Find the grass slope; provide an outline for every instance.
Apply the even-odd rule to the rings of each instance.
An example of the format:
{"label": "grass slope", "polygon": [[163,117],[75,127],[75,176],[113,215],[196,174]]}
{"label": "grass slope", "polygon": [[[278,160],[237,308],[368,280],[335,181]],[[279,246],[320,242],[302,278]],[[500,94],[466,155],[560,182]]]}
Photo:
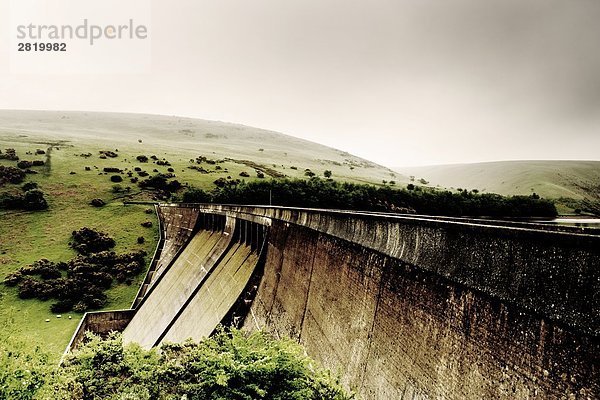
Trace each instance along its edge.
{"label": "grass slope", "polygon": [[545,198],[558,198],[565,197],[581,200],[585,199],[592,200],[600,200],[600,161],[511,161],[445,165],[417,167],[396,168],[397,172],[429,181],[429,185],[451,188],[477,189],[481,191],[506,195],[528,195],[534,192]]}
{"label": "grass slope", "polygon": [[[80,171],[84,169],[81,165],[84,159],[75,156],[64,148],[51,150],[50,168],[37,168],[40,174],[28,176],[26,182],[36,181],[46,194],[50,205],[50,210],[40,212],[0,211],[0,278],[42,257],[55,261],[66,261],[76,255],[68,246],[71,232],[84,226],[96,228],[109,233],[117,242],[116,252],[130,251],[142,248],[151,255],[154,250],[157,238],[156,222],[151,229],[140,227],[141,222],[155,219],[154,215],[146,215],[143,206],[124,206],[118,202],[112,202],[100,210],[87,205],[92,198],[101,197],[108,201],[112,199],[110,192],[112,184],[105,175],[99,176],[96,172],[70,174],[73,169]],[[23,301],[18,298],[16,288],[10,288],[0,285],[0,323],[10,315],[20,327],[20,331],[30,335],[32,340],[44,343],[53,354],[58,355],[63,351],[81,316],[74,312],[57,319],[49,310],[51,301],[45,302],[34,300]],[[144,275],[140,274],[132,285],[116,285],[108,292],[110,309],[128,308]],[[42,159],[46,156],[29,156],[24,153],[41,148],[48,150],[49,145],[38,142],[33,142],[23,137],[19,139],[0,137],[0,148],[14,147],[22,159]],[[140,235],[146,238],[146,244],[138,245],[137,239]],[[7,185],[0,190],[15,190],[15,185]],[[87,147],[72,146],[70,150],[82,150]],[[16,163],[2,160],[2,165],[13,165]]]}

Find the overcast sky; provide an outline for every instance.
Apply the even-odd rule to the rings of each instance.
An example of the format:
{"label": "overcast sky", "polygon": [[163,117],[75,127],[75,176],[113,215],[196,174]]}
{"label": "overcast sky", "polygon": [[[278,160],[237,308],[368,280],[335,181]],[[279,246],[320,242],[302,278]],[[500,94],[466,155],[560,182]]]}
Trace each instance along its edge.
{"label": "overcast sky", "polygon": [[[514,159],[600,159],[600,0],[362,0],[237,0],[181,0],[173,1],[147,1],[153,15],[151,28],[152,64],[147,72],[136,74],[11,74],[7,60],[11,31],[0,29],[0,108],[136,112],[186,116],[227,121],[280,131],[342,149],[389,166],[417,165]],[[0,0],[0,22],[3,28],[8,26],[8,0]]]}

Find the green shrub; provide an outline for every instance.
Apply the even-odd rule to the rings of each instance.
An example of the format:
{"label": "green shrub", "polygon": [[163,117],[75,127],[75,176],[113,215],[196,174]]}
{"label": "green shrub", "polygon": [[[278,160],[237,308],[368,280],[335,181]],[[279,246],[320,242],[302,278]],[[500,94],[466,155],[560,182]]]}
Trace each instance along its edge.
{"label": "green shrub", "polygon": [[33,189],[25,192],[23,195],[19,194],[4,194],[0,196],[0,208],[11,209],[17,209],[31,211],[44,210],[48,208],[48,204],[42,191],[38,189]]}
{"label": "green shrub", "polygon": [[26,173],[20,169],[13,167],[0,165],[0,187],[6,183],[17,184],[21,183],[25,179]]}
{"label": "green shrub", "polygon": [[228,332],[221,330],[212,337],[199,342],[188,341],[178,344],[163,344],[159,350],[145,350],[134,344],[124,346],[120,335],[112,334],[105,340],[93,335],[87,335],[88,343],[65,358],[64,367],[59,370],[61,378],[57,381],[69,383],[56,386],[58,394],[80,393],[76,398],[89,399],[122,399],[124,395],[137,399],[287,399],[307,399],[340,400],[352,398],[329,373],[317,367],[314,362],[305,355],[301,346],[290,340],[276,340],[262,331],[249,334],[236,330]]}
{"label": "green shrub", "polygon": [[71,233],[73,239],[70,245],[74,250],[81,254],[86,254],[95,253],[111,249],[115,246],[115,241],[105,233],[85,227]]}

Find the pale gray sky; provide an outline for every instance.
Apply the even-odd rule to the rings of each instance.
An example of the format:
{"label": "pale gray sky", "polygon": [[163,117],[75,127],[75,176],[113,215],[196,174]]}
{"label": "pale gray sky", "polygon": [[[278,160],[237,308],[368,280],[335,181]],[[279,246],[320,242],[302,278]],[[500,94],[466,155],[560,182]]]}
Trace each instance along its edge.
{"label": "pale gray sky", "polygon": [[278,131],[330,145],[389,166],[417,165],[514,159],[600,159],[600,1],[596,0],[301,0],[203,0],[147,1],[152,13],[152,65],[147,72],[136,74],[11,74],[6,58],[9,51],[8,0],[0,1],[0,108],[136,112],[178,115],[234,122]]}

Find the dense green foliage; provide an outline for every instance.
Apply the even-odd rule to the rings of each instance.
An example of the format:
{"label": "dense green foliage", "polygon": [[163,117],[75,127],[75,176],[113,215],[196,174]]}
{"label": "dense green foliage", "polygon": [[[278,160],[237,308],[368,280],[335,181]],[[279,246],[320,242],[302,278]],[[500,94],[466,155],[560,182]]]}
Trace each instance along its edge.
{"label": "dense green foliage", "polygon": [[114,247],[116,244],[113,238],[109,237],[106,233],[97,231],[86,227],[84,227],[78,230],[72,232],[72,242],[70,242],[70,246],[76,251],[81,254],[96,253],[102,251],[106,251]]}
{"label": "dense green foliage", "polygon": [[0,327],[0,399],[21,400],[35,399],[35,394],[41,392],[51,372],[48,354],[44,352],[40,343],[35,343],[23,337],[14,320],[15,310],[9,310],[8,314]]}
{"label": "dense green foliage", "polygon": [[9,193],[4,193],[0,195],[0,209],[9,209],[33,211],[48,209],[48,204],[44,194],[40,189],[33,189],[25,192],[24,194],[18,193],[13,194]]}
{"label": "dense green foliage", "polygon": [[273,205],[303,207],[395,212],[415,212],[421,214],[455,216],[535,217],[553,217],[558,214],[553,203],[535,196],[517,196],[507,197],[499,195],[464,191],[456,192],[421,189],[413,185],[410,189],[395,189],[388,186],[378,187],[372,185],[344,183],[316,178],[305,180],[279,180],[244,182],[218,186],[211,192],[190,188],[182,196],[182,202],[211,202],[231,204],[269,204],[270,196]]}
{"label": "dense green foliage", "polygon": [[144,269],[146,252],[142,250],[124,254],[117,254],[108,250],[115,246],[115,241],[106,234],[87,228],[83,228],[73,232],[71,245],[80,255],[66,262],[55,263],[45,259],[41,259],[6,276],[4,283],[8,286],[18,286],[18,294],[21,299],[37,298],[43,301],[51,299],[57,300],[51,307],[51,311],[55,313],[62,313],[70,311],[82,312],[91,309],[98,309],[106,305],[107,299],[106,290],[110,288],[115,278],[120,282],[126,282],[130,284],[132,278]]}
{"label": "dense green foliage", "polygon": [[124,346],[120,334],[113,334],[105,339],[89,334],[87,343],[66,357],[61,367],[51,366],[41,348],[29,346],[9,335],[0,339],[0,398],[5,399],[110,399],[224,399],[272,399],[276,400],[303,399],[343,400],[352,398],[327,371],[320,369],[305,355],[301,346],[290,340],[276,340],[262,332],[247,334],[237,330],[229,332],[222,331],[210,338],[198,343],[189,341],[179,344],[165,344],[160,349],[144,350],[135,344]]}
{"label": "dense green foliage", "polygon": [[7,166],[0,165],[0,187],[6,183],[17,184],[21,183],[25,179],[26,173],[18,168]]}

